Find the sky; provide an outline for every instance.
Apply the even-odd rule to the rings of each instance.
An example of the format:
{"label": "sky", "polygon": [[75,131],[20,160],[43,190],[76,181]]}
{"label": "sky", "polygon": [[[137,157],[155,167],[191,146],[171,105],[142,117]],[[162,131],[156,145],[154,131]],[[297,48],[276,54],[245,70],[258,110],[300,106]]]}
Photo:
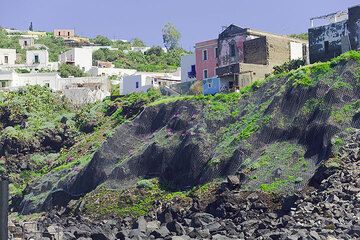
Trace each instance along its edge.
{"label": "sky", "polygon": [[148,45],[162,45],[162,27],[168,22],[173,23],[182,34],[181,46],[187,50],[192,50],[196,42],[213,39],[221,32],[222,27],[233,24],[246,28],[251,28],[279,34],[301,33],[306,32],[310,24],[310,18],[316,16],[323,15],[346,9],[355,5],[360,4],[360,0],[299,0],[295,1],[287,0],[150,0],[0,0],[0,26],[19,29],[27,29],[32,21],[35,30],[51,31],[56,28],[74,28],[77,35],[91,37],[98,35],[103,35],[113,39],[131,39],[137,37],[143,40]]}

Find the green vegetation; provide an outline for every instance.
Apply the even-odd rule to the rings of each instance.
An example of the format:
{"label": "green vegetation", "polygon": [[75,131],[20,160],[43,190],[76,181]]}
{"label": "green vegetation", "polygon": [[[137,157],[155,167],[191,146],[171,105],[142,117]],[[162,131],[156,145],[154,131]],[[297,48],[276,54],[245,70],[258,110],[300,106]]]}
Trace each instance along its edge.
{"label": "green vegetation", "polygon": [[[152,89],[145,93],[131,94],[125,97],[121,97],[112,101],[108,99],[104,101],[86,105],[76,110],[60,96],[51,92],[47,87],[32,86],[24,89],[19,92],[3,93],[0,96],[1,101],[0,106],[0,115],[8,117],[1,122],[8,124],[5,126],[0,126],[1,131],[0,136],[1,142],[5,139],[15,139],[21,143],[40,145],[41,134],[45,133],[49,130],[62,132],[65,128],[71,138],[75,138],[75,144],[70,147],[64,147],[58,152],[48,152],[44,151],[41,153],[34,152],[27,155],[32,170],[23,171],[19,174],[13,173],[9,176],[12,182],[11,187],[11,194],[21,194],[27,183],[52,171],[57,172],[73,169],[80,169],[86,165],[91,159],[93,155],[107,138],[113,133],[115,127],[136,116],[146,104],[160,98],[160,93]],[[131,109],[131,113],[122,111]],[[67,175],[65,171],[64,179]]]}
{"label": "green vegetation", "polygon": [[0,48],[16,49],[17,57],[18,58],[16,62],[17,63],[25,63],[26,59],[26,53],[24,49],[21,49],[21,47],[19,43],[19,40],[20,36],[16,35],[14,35],[8,36],[7,32],[0,27]]}
{"label": "green vegetation", "polygon": [[[32,137],[41,130],[48,129],[55,129],[61,125],[61,119],[64,117],[71,118],[71,112],[68,103],[61,97],[52,93],[48,88],[37,86],[30,86],[18,92],[3,93],[3,100],[0,104],[0,115],[9,117],[6,121],[9,125],[0,135],[10,135],[10,137],[18,136],[20,138],[30,139]],[[21,126],[25,120],[27,126]],[[72,123],[69,121],[69,127],[72,128]]]}
{"label": "green vegetation", "polygon": [[291,60],[279,66],[275,66],[274,69],[274,74],[278,74],[290,72],[291,70],[295,70],[303,66],[305,66],[305,61],[300,59],[296,59],[298,60]]}
{"label": "green vegetation", "polygon": [[116,51],[107,49],[99,49],[93,53],[93,61],[109,61],[114,63],[115,67],[119,68],[134,69],[139,71],[156,72],[170,72],[175,71],[180,65],[180,59],[182,55],[188,53],[182,49],[174,49],[166,53],[162,49],[158,47],[153,47],[144,54],[140,52],[131,52],[125,53],[121,50]]}
{"label": "green vegetation", "polygon": [[135,217],[144,216],[153,208],[155,201],[161,200],[164,201],[170,201],[176,198],[187,199],[187,195],[182,192],[170,192],[163,188],[157,179],[147,179],[145,180],[141,180],[137,183],[137,187],[122,191],[120,190],[112,190],[108,189],[104,186],[99,187],[98,189],[84,197],[85,203],[85,213],[91,216],[96,217],[114,216],[121,217],[130,216]]}
{"label": "green vegetation", "polygon": [[360,100],[356,100],[348,104],[346,104],[340,107],[332,109],[331,113],[330,120],[331,121],[338,124],[348,123],[349,124],[351,122],[352,118],[356,113],[360,112]]}
{"label": "green vegetation", "polygon": [[76,77],[84,77],[86,75],[83,70],[78,67],[78,66],[67,64],[61,64],[59,68],[60,76],[63,78],[67,78],[71,76]]}
{"label": "green vegetation", "polygon": [[59,59],[59,55],[68,50],[70,48],[66,46],[63,39],[61,38],[54,37],[52,33],[44,36],[39,37],[39,39],[35,40],[35,43],[44,45],[48,48],[49,56],[49,60],[52,62],[57,62]]}
{"label": "green vegetation", "polygon": [[178,48],[180,39],[181,38],[181,34],[172,23],[166,23],[162,30],[163,36],[163,41],[165,46],[167,50],[172,50]]}
{"label": "green vegetation", "polygon": [[254,160],[250,159],[245,160],[243,164],[243,171],[249,175],[250,181],[246,185],[251,189],[255,189],[259,188],[264,191],[273,192],[285,192],[294,188],[293,184],[301,182],[300,176],[310,170],[310,162],[304,158],[305,151],[303,147],[299,145],[286,142],[278,142],[280,143],[275,143],[268,146],[262,151],[259,157]]}
{"label": "green vegetation", "polygon": [[303,40],[308,40],[308,33],[301,33],[299,34],[290,34],[289,37],[295,38]]}

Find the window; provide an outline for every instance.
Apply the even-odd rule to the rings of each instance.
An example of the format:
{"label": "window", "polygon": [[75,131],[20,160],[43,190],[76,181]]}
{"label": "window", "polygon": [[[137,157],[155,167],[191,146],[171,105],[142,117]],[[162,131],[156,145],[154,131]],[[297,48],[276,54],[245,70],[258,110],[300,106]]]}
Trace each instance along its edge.
{"label": "window", "polygon": [[139,88],[139,82],[136,82],[136,88]]}
{"label": "window", "polygon": [[59,30],[58,35],[59,36],[61,36],[61,32]]}
{"label": "window", "polygon": [[39,57],[40,56],[36,55],[34,57],[34,63],[39,63]]}
{"label": "window", "polygon": [[4,56],[4,60],[5,64],[9,63],[9,57],[8,56]]}
{"label": "window", "polygon": [[219,56],[218,47],[216,47],[215,50],[215,58],[218,58]]}
{"label": "window", "polygon": [[208,78],[208,71],[206,68],[203,72],[203,78],[206,79]]}
{"label": "window", "polygon": [[1,82],[1,86],[2,88],[6,87],[6,82],[4,81]]}
{"label": "window", "polygon": [[50,84],[49,83],[45,83],[45,86],[49,88],[50,86]]}
{"label": "window", "polygon": [[25,42],[24,40],[24,46],[27,46],[28,45],[26,40]]}
{"label": "window", "polygon": [[232,43],[229,45],[230,53],[230,57],[235,57],[236,55],[236,48],[234,43]]}
{"label": "window", "polygon": [[208,88],[212,88],[212,84],[210,83],[208,83]]}
{"label": "window", "polygon": [[70,32],[68,32],[68,36],[70,36]]}
{"label": "window", "polygon": [[203,50],[203,61],[209,60],[208,59],[208,54],[207,50]]}
{"label": "window", "polygon": [[325,53],[329,53],[329,41],[325,41],[324,43],[324,47]]}

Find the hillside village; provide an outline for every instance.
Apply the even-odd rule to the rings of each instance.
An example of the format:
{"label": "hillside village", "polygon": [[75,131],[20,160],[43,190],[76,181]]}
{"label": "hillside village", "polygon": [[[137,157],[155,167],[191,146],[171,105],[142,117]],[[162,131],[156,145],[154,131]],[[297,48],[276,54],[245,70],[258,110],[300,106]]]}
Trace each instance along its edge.
{"label": "hillside village", "polygon": [[[299,61],[298,66],[316,62],[328,60],[352,49],[358,49],[357,39],[359,28],[357,24],[359,7],[355,6],[345,11],[311,19],[311,27],[309,31],[309,41],[241,27],[234,25],[230,25],[219,34],[218,38],[201,42],[195,44],[194,53],[188,55],[183,50],[180,62],[174,63],[179,67],[173,71],[155,72],[149,72],[126,68],[117,68],[112,61],[95,60],[94,57],[104,52],[114,52],[119,50],[112,41],[103,37],[102,42],[98,43],[91,42],[88,38],[77,36],[74,29],[55,29],[52,33],[3,29],[9,40],[18,41],[19,49],[0,49],[0,72],[1,91],[11,91],[29,85],[44,85],[55,91],[60,91],[76,104],[80,104],[102,100],[113,92],[118,95],[125,95],[135,92],[144,92],[151,88],[161,88],[164,94],[175,95],[188,94],[195,88],[199,94],[199,84],[202,92],[208,94],[237,91],[246,86],[273,73],[274,67],[282,65],[290,61]],[[124,40],[117,40],[117,44],[126,48],[122,50],[122,54],[127,54],[135,52],[145,55],[154,52],[166,53],[167,49],[158,47],[147,47],[143,45],[130,44]],[[57,56],[49,58],[49,45],[38,43],[45,36],[58,41],[63,48],[64,52],[58,52]],[[80,72],[80,76],[66,75],[60,78],[59,71],[63,64],[77,67]],[[314,22],[320,19],[328,19],[328,25],[315,26]],[[21,59],[20,52],[25,52],[25,59]],[[110,43],[107,47],[104,43]]]}
{"label": "hillside village", "polygon": [[148,46],[140,39],[111,39],[99,35],[93,38],[78,35],[75,29],[59,28],[51,32],[35,31],[32,22],[26,31],[0,27],[0,240],[105,240],[154,239],[177,240],[202,239],[317,240],[360,239],[360,4],[341,11],[311,18],[307,33],[282,35],[231,24],[221,29],[218,36],[195,43],[192,52],[179,47],[180,32],[170,44],[163,30],[164,46]]}

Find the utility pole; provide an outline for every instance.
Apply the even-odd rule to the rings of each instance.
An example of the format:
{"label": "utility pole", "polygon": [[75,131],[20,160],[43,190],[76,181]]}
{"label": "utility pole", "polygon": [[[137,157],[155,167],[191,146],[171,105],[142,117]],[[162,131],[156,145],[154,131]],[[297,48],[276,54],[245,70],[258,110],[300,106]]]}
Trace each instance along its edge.
{"label": "utility pole", "polygon": [[0,240],[8,240],[8,208],[9,190],[9,186],[8,188],[9,182],[6,180],[4,180],[0,178]]}

